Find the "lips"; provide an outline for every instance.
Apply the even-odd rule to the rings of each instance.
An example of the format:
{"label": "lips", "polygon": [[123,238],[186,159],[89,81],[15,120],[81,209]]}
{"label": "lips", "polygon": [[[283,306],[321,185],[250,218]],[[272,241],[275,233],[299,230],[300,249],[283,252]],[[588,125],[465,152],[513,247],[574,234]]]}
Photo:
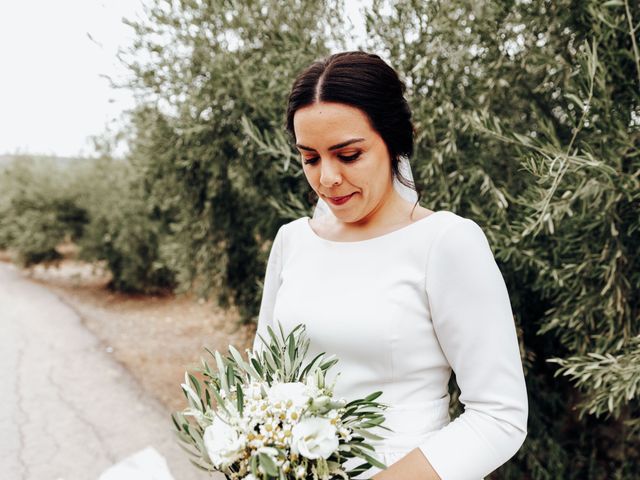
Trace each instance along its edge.
{"label": "lips", "polygon": [[353,194],[351,194],[343,196],[329,197],[330,199],[338,201],[346,198],[352,195]]}
{"label": "lips", "polygon": [[327,197],[327,198],[332,204],[337,205],[341,205],[347,202],[351,198],[352,198],[355,193],[356,192],[353,193],[345,196],[335,197]]}

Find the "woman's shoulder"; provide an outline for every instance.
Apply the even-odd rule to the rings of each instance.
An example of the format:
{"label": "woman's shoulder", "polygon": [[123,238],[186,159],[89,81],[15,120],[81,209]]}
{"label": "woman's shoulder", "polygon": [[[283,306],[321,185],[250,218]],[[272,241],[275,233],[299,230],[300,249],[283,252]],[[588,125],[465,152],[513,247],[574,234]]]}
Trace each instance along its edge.
{"label": "woman's shoulder", "polygon": [[422,226],[421,230],[432,240],[449,235],[457,235],[459,230],[464,232],[465,228],[459,228],[460,225],[467,225],[474,222],[470,219],[449,210],[429,210],[424,208],[419,211],[416,208],[416,212],[412,217],[414,223]]}
{"label": "woman's shoulder", "polygon": [[416,248],[421,249],[427,246],[428,256],[445,256],[452,255],[463,257],[469,255],[478,248],[487,248],[488,240],[483,228],[473,219],[448,210],[436,210],[416,221],[415,235],[406,236],[414,241]]}
{"label": "woman's shoulder", "polygon": [[274,239],[274,244],[276,243],[282,245],[286,244],[290,242],[292,237],[295,237],[301,234],[306,227],[305,223],[310,219],[306,216],[295,219],[291,220],[285,223],[281,224],[278,230]]}
{"label": "woman's shoulder", "polygon": [[286,235],[293,234],[289,232],[292,232],[298,231],[307,226],[305,225],[309,220],[309,216],[304,216],[289,221],[281,225],[279,230],[284,234],[286,231]]}
{"label": "woman's shoulder", "polygon": [[493,251],[489,237],[482,226],[473,219],[447,211],[442,211],[440,218],[441,223],[434,236],[431,246],[431,252],[430,257],[437,257],[446,262],[456,261],[468,265],[481,257],[493,257]]}

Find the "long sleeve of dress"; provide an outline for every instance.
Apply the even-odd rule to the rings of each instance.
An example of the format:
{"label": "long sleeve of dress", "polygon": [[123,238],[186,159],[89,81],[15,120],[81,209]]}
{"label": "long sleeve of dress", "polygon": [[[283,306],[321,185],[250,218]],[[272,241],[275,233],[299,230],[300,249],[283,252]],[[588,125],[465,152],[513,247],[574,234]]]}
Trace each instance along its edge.
{"label": "long sleeve of dress", "polygon": [[267,326],[273,327],[273,315],[276,296],[282,280],[281,277],[283,254],[283,232],[284,226],[281,226],[276,235],[272,244],[267,264],[263,285],[263,291],[259,313],[256,333],[253,344],[253,351],[260,350],[263,345],[259,335],[268,340],[268,335]]}
{"label": "long sleeve of dress", "polygon": [[528,403],[525,383],[512,311],[506,286],[483,231],[473,220],[465,219],[448,226],[433,243],[427,260],[426,289],[435,333],[444,354],[454,372],[461,391],[460,399],[465,411],[456,419],[430,436],[419,447],[442,480],[478,480],[503,464],[517,452],[526,437],[527,427]]}

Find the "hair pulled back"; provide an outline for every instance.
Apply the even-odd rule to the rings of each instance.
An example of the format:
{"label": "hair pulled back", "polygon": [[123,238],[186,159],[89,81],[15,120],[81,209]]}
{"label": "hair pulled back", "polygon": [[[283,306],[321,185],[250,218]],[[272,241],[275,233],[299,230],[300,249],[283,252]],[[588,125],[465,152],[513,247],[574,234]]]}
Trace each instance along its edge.
{"label": "hair pulled back", "polygon": [[366,114],[373,128],[381,137],[386,145],[390,156],[393,175],[406,186],[415,190],[415,185],[404,177],[399,170],[399,162],[401,157],[411,158],[413,151],[414,130],[411,120],[411,111],[404,95],[406,88],[396,71],[377,55],[359,51],[348,51],[334,54],[313,63],[298,75],[294,82],[289,96],[286,117],[286,129],[295,140],[295,135],[293,119],[296,111],[306,106],[319,102],[332,102],[345,104],[357,108]]}

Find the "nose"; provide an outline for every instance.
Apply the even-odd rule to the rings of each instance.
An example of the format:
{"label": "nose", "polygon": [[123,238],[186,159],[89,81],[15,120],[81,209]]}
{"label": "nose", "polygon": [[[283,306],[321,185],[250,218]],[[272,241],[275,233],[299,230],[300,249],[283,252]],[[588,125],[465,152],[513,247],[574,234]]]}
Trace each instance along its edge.
{"label": "nose", "polygon": [[320,183],[325,187],[329,188],[341,184],[342,178],[339,167],[336,163],[330,159],[328,160],[322,160],[320,167],[321,171],[320,178]]}

